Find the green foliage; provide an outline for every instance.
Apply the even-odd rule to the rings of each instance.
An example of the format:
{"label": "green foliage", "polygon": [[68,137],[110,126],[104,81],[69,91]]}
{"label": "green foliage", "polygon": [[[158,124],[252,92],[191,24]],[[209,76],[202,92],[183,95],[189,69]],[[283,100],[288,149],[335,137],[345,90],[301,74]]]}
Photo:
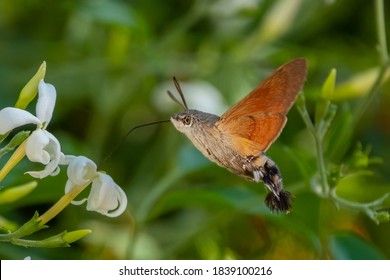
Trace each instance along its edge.
{"label": "green foliage", "polygon": [[43,62],[37,72],[24,87],[21,91],[15,105],[16,108],[25,109],[28,105],[35,97],[37,95],[38,85],[41,80],[44,79],[45,74],[46,70],[46,64],[47,63]]}
{"label": "green foliage", "polygon": [[9,141],[9,143],[0,149],[0,158],[6,154],[12,151],[22,143],[30,134],[30,132],[28,131],[22,131],[18,133]]}
{"label": "green foliage", "polygon": [[[129,210],[117,219],[110,219],[71,205],[49,223],[49,228],[33,234],[31,240],[43,241],[48,236],[57,236],[56,245],[62,244],[65,230],[91,229],[93,233],[78,241],[79,246],[61,249],[26,248],[0,242],[1,259],[23,259],[26,255],[36,259],[315,259],[388,259],[390,255],[389,229],[390,187],[389,81],[385,26],[390,26],[390,16],[381,5],[382,1],[274,1],[243,1],[234,6],[230,1],[39,1],[20,2],[7,0],[0,3],[3,16],[1,22],[0,109],[15,104],[19,93],[43,60],[48,64],[44,80],[57,88],[57,104],[49,129],[60,141],[62,149],[69,154],[85,154],[100,164],[128,194]],[[182,82],[203,81],[217,89],[225,102],[230,106],[244,96],[272,71],[282,64],[296,57],[306,57],[309,62],[309,72],[303,91],[290,113],[284,131],[267,153],[280,167],[286,188],[294,194],[293,212],[288,215],[272,214],[262,205],[266,193],[262,185],[244,181],[208,161],[180,134],[168,123],[135,130],[109,159],[102,160],[111,152],[128,130],[136,125],[165,119],[182,109],[165,94],[167,90],[175,90],[170,79],[174,76]],[[66,170],[61,170],[60,176],[43,179],[32,192],[0,207],[1,222],[11,231],[26,223],[36,209],[42,214],[64,194]],[[23,173],[37,166],[23,160],[0,184],[8,187],[31,182],[31,178]],[[10,137],[2,139],[1,152],[12,151],[18,146],[9,142]],[[1,167],[5,164],[6,155],[0,159]],[[188,100],[192,92],[184,90]]]}
{"label": "green foliage", "polygon": [[0,192],[0,204],[10,203],[16,201],[29,194],[37,187],[37,183],[36,181],[32,181],[22,185],[9,188]]}
{"label": "green foliage", "polygon": [[381,260],[386,258],[381,251],[372,244],[357,235],[350,232],[338,232],[329,237],[330,249],[331,253],[335,259],[340,260]]}

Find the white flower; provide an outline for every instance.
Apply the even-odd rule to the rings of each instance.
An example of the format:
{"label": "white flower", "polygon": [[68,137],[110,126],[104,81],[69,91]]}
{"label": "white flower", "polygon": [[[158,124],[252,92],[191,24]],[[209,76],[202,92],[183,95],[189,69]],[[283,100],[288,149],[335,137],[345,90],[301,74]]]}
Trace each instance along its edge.
{"label": "white flower", "polygon": [[26,154],[29,160],[33,162],[38,162],[46,165],[43,171],[35,171],[25,172],[36,178],[43,178],[49,175],[56,175],[59,171],[58,165],[60,161],[64,156],[61,152],[60,144],[56,138],[50,133],[46,129],[52,117],[56,99],[56,91],[53,85],[48,84],[41,80],[38,86],[39,97],[37,102],[36,111],[36,117],[27,111],[12,107],[8,107],[0,110],[0,135],[5,134],[18,127],[28,124],[36,124],[37,128],[28,138],[26,144]]}
{"label": "white flower", "polygon": [[92,184],[91,190],[88,197],[79,201],[72,201],[72,204],[79,205],[87,201],[87,210],[98,212],[109,217],[116,217],[122,214],[125,210],[127,206],[127,198],[124,192],[113,180],[110,176],[101,172],[97,172],[97,167],[95,163],[89,159],[83,156],[65,156],[64,162],[69,161],[69,164],[67,172],[69,178],[65,187],[65,193],[68,193],[72,189],[78,186]]}

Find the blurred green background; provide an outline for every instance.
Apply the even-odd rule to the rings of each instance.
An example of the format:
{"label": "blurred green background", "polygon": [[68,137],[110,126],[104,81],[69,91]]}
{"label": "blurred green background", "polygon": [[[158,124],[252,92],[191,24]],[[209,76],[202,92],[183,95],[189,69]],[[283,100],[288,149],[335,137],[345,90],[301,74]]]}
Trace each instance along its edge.
{"label": "blurred green background", "polygon": [[[314,142],[296,108],[292,108],[286,128],[267,153],[280,167],[286,188],[295,195],[293,211],[287,215],[270,213],[262,203],[266,194],[263,184],[247,182],[208,161],[169,123],[137,129],[129,136],[107,161],[103,161],[132,126],[167,119],[182,109],[165,94],[168,89],[174,90],[171,80],[174,75],[182,83],[189,107],[219,114],[239,100],[280,65],[296,57],[307,57],[310,69],[304,89],[309,112],[313,115],[323,84],[332,68],[337,68],[335,100],[338,110],[324,143],[325,157],[332,189],[337,187],[339,196],[354,202],[369,202],[390,191],[390,103],[389,84],[385,83],[361,116],[355,115],[356,109],[364,99],[376,77],[376,69],[380,66],[374,1],[356,0],[322,1],[300,0],[217,0],[159,1],[147,0],[119,1],[101,0],[95,1],[1,0],[0,8],[0,107],[13,106],[21,89],[33,75],[44,60],[47,64],[46,81],[57,88],[57,105],[48,130],[58,138],[65,154],[84,155],[98,163],[126,192],[129,200],[128,212],[113,220],[94,212],[87,212],[84,206],[69,206],[49,224],[50,228],[35,234],[34,238],[41,239],[65,230],[92,229],[93,233],[68,248],[46,249],[24,248],[5,243],[0,244],[0,259],[22,259],[27,256],[37,259],[388,259],[390,255],[390,222],[377,223],[359,208],[347,207],[329,198],[322,198],[314,192],[318,182]],[[60,175],[40,180],[38,188],[23,200],[0,206],[1,216],[20,225],[31,218],[36,209],[42,214],[63,195],[67,172],[63,169]],[[23,172],[42,168],[24,159],[3,182],[3,186],[20,184],[32,179]],[[386,27],[390,30],[390,5],[385,1]],[[389,210],[390,203],[383,203],[377,210]],[[35,113],[35,100],[28,109]],[[203,99],[194,100],[198,93]]]}

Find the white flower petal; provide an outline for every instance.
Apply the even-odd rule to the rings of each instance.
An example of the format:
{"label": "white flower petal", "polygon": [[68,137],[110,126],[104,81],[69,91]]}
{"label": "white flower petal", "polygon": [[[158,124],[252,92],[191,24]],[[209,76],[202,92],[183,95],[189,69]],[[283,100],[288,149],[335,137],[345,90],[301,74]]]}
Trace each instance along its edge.
{"label": "white flower petal", "polygon": [[3,135],[16,128],[23,125],[32,123],[33,124],[41,125],[41,123],[39,119],[27,111],[16,108],[11,107],[7,107],[1,110],[0,111],[0,135]]}
{"label": "white flower petal", "polygon": [[58,164],[63,165],[69,165],[69,164],[72,160],[76,158],[76,156],[72,155],[64,155],[64,153],[62,158],[61,156],[60,163]]}
{"label": "white flower petal", "polygon": [[60,168],[57,166],[55,170],[49,175],[51,176],[57,176],[60,172]]}
{"label": "white flower petal", "polygon": [[88,198],[87,210],[99,211],[100,210],[108,210],[117,208],[118,204],[115,193],[114,188],[114,183],[111,177],[105,174],[99,173],[98,177],[93,181],[91,190],[90,194]]}
{"label": "white flower petal", "polygon": [[71,202],[71,204],[76,205],[77,205],[77,206],[82,204],[87,201],[87,198],[85,198],[78,201],[74,200]]}
{"label": "white flower petal", "polygon": [[54,86],[50,84],[46,83],[42,80],[39,83],[38,88],[39,96],[36,107],[36,114],[41,123],[45,123],[44,128],[46,128],[52,117],[53,112],[54,110],[56,99],[56,91]]}
{"label": "white flower petal", "polygon": [[69,191],[75,187],[77,186],[75,185],[69,180],[67,180],[65,187],[65,194],[69,192]]}
{"label": "white flower petal", "polygon": [[49,152],[45,150],[46,146],[49,144],[50,140],[46,135],[42,129],[38,129],[33,132],[32,133],[28,138],[26,144],[26,154],[29,160],[33,162],[37,162],[47,165],[50,161],[50,156]]}
{"label": "white flower petal", "polygon": [[[75,185],[69,180],[68,180],[65,187],[65,194],[69,192],[72,188],[76,187],[76,185]],[[79,201],[72,200],[71,204],[76,205],[80,205],[84,203],[86,200],[87,202],[87,198],[85,198]]]}
{"label": "white flower petal", "polygon": [[125,192],[117,185],[115,185],[116,187],[116,192],[119,205],[115,210],[107,213],[105,215],[109,217],[116,217],[120,215],[126,210],[127,206],[127,197]]}
{"label": "white flower petal", "polygon": [[[32,161],[40,162],[46,165],[43,171],[31,171],[25,172],[33,177],[41,179],[50,175],[55,175],[59,173],[58,167],[60,160],[64,157],[61,151],[60,143],[58,141],[52,134],[47,131],[43,130],[36,130],[28,139],[26,145],[26,154],[28,158]],[[36,136],[32,137],[34,133]],[[49,158],[49,161],[46,160]]]}
{"label": "white flower petal", "polygon": [[67,168],[67,173],[69,180],[71,180],[73,184],[78,185],[82,185],[86,184],[90,182],[96,177],[96,173],[97,167],[95,163],[89,159],[83,156],[79,156],[74,158],[69,162],[68,170]]}
{"label": "white flower petal", "polygon": [[124,212],[127,206],[127,199],[126,195],[122,189],[117,185],[109,175],[101,173],[98,173],[98,177],[93,181],[91,190],[90,194],[88,198],[87,206],[87,210],[92,211],[96,211],[102,214],[110,217],[114,217],[118,216]]}

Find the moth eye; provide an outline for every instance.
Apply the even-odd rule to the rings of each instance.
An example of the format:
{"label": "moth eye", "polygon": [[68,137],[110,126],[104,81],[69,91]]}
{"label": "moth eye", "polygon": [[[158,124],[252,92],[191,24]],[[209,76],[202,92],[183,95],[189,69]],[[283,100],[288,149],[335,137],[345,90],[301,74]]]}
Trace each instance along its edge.
{"label": "moth eye", "polygon": [[186,125],[190,125],[192,122],[192,118],[189,116],[185,116],[182,120],[183,124]]}

